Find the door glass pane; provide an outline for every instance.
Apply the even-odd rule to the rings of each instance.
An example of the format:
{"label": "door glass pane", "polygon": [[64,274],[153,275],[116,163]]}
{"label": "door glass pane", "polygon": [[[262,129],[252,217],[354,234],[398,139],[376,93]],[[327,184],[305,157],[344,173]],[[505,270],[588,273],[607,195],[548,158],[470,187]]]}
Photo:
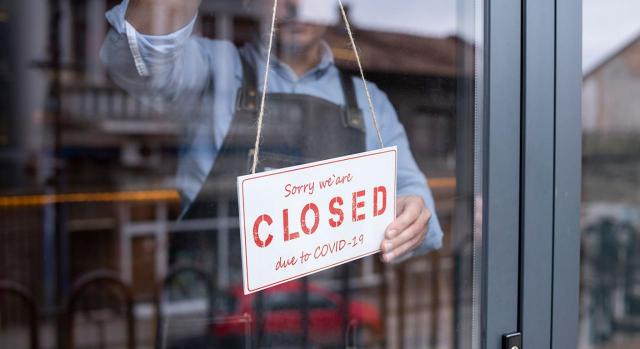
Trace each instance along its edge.
{"label": "door glass pane", "polygon": [[[279,0],[271,49],[272,0],[172,0],[138,1],[98,0],[0,1],[0,347],[85,348],[159,347],[174,348],[475,348],[479,347],[482,180],[482,54],[483,2],[479,0],[419,1],[344,0],[344,12],[337,1]],[[239,223],[236,177],[250,173],[256,151],[255,143],[261,109],[263,113],[257,173],[377,149],[381,146],[398,146],[396,220],[384,230],[391,235],[379,244],[383,251],[247,295],[243,291],[242,248],[246,234]],[[322,221],[314,234],[305,231],[307,216],[294,207],[290,211],[291,232],[273,233],[274,243],[331,233],[327,214],[340,215],[323,203],[317,216]],[[349,201],[341,212],[344,220],[358,221]],[[313,188],[300,186],[303,195]],[[276,259],[263,261],[276,267]],[[350,30],[358,50],[351,45]]]}
{"label": "door glass pane", "polygon": [[640,244],[640,116],[637,96],[640,92],[640,43],[638,36],[640,25],[631,13],[640,9],[637,1],[619,1],[615,4],[584,0],[583,103],[582,214],[580,324],[579,348],[631,348],[640,346],[640,261],[638,251]]}

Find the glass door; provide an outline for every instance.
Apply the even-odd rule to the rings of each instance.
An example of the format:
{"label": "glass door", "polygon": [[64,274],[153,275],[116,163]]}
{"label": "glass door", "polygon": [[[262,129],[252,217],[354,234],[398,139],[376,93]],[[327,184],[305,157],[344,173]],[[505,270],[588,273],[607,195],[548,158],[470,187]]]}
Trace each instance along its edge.
{"label": "glass door", "polygon": [[[214,0],[168,1],[55,0],[0,2],[0,124],[0,347],[117,348],[497,348],[502,334],[518,330],[520,162],[521,7],[509,1],[395,1]],[[380,252],[247,295],[243,291],[241,245],[247,235],[240,227],[235,177],[251,172],[259,123],[263,124],[257,173],[378,149],[381,144],[398,147],[396,218],[381,228]],[[336,212],[322,206],[315,216]],[[316,234],[329,231],[323,220]],[[278,270],[277,259],[263,261]],[[315,238],[301,230],[298,237]],[[300,230],[309,216],[301,215]],[[344,219],[353,219],[345,208]]]}

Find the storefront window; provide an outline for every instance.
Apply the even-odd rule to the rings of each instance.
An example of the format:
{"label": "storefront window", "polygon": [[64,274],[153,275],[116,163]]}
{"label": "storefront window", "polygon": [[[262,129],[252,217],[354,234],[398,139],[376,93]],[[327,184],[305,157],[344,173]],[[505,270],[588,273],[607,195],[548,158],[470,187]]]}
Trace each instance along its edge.
{"label": "storefront window", "polygon": [[[400,1],[344,0],[344,13],[338,1],[278,0],[271,54],[268,50],[274,2],[265,0],[225,1],[183,1],[29,0],[0,3],[0,347],[85,348],[94,347],[259,348],[476,348],[479,342],[482,184],[482,47],[482,1]],[[247,295],[243,293],[242,239],[235,177],[250,174],[256,150],[255,142],[261,106],[265,106],[257,173],[377,149],[381,146],[398,146],[396,217],[378,253]],[[362,69],[351,43],[347,23],[351,28]],[[269,61],[269,80],[265,83],[265,62]]]}
{"label": "storefront window", "polygon": [[639,104],[636,97],[640,91],[640,41],[638,37],[639,25],[630,13],[639,9],[637,2],[625,1],[615,5],[593,1],[584,1],[584,10],[583,129],[582,219],[580,323],[579,348],[610,348],[637,347],[640,343],[640,260],[637,253],[640,242],[640,145],[637,139],[640,134]]}

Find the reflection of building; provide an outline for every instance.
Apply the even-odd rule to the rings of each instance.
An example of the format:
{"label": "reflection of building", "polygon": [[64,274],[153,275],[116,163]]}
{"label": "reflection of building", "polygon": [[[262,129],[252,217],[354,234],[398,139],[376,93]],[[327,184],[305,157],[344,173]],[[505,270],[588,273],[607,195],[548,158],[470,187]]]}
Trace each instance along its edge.
{"label": "reflection of building", "polygon": [[583,121],[583,127],[586,133],[626,134],[637,133],[640,129],[640,101],[637,97],[640,93],[640,37],[613,54],[596,66],[590,69],[584,76]]}
{"label": "reflection of building", "polygon": [[[455,106],[457,69],[456,68],[456,51],[461,42],[455,38],[433,38],[403,34],[356,29],[357,44],[362,56],[367,78],[377,83],[380,88],[387,93],[408,133],[413,151],[421,155],[416,157],[422,168],[430,177],[452,176],[455,141]],[[338,65],[356,73],[355,60],[344,30],[340,25],[328,31],[327,39],[331,46]]]}
{"label": "reflection of building", "polygon": [[[166,192],[172,189],[179,143],[179,118],[157,112],[135,100],[109,82],[98,58],[98,51],[107,29],[104,13],[117,0],[62,1],[62,19],[58,33],[61,45],[60,67],[53,67],[44,46],[50,36],[43,24],[33,27],[33,35],[43,47],[24,45],[12,59],[24,65],[7,78],[3,75],[6,50],[0,51],[0,90],[9,91],[16,81],[18,99],[13,105],[5,104],[7,94],[0,92],[0,115],[14,109],[13,118],[0,118],[0,150],[4,152],[3,137],[20,133],[20,139],[10,143],[7,152],[18,158],[0,154],[0,186],[12,195],[108,192],[108,196],[88,195],[83,199],[72,197],[59,217],[47,200],[34,199],[36,204],[8,200],[15,206],[0,206],[0,254],[7,257],[0,260],[0,278],[9,278],[24,284],[48,306],[55,306],[53,289],[69,287],[70,283],[89,271],[101,268],[117,269],[124,280],[132,281],[137,301],[148,300],[172,263],[186,261],[198,264],[215,274],[220,286],[233,282],[227,263],[232,236],[237,236],[236,207],[221,199],[214,217],[208,220],[175,225],[178,208],[176,196]],[[456,51],[459,42],[454,38],[428,38],[397,33],[376,32],[356,28],[356,39],[363,56],[367,77],[378,84],[389,96],[406,128],[418,161],[431,178],[443,227],[449,231],[453,204],[455,149]],[[231,40],[238,44],[246,43],[261,26],[258,13],[249,12],[237,0],[204,1],[196,30],[208,37]],[[429,306],[411,290],[429,287],[437,295],[439,277],[434,271],[439,265],[451,272],[451,263],[415,263],[408,268],[407,275],[431,272],[434,276],[409,285],[407,301],[417,308]],[[387,277],[375,259],[369,258],[358,267],[351,284],[364,289],[381,286]],[[355,72],[354,62],[343,29],[339,26],[329,29],[327,38],[339,66]],[[50,74],[55,69],[61,79],[60,100],[46,100]],[[46,18],[45,2],[25,0],[23,6],[34,7],[33,13]],[[22,36],[3,40],[7,32],[0,16],[0,47],[10,41],[18,45]],[[65,182],[55,187],[50,180],[56,166],[65,174]],[[61,108],[58,123],[50,113],[51,103],[59,103]],[[139,197],[118,198],[118,192],[143,191]],[[59,142],[61,158],[52,160],[51,153],[54,142]],[[17,169],[12,181],[4,176],[3,168]],[[22,27],[30,25],[36,20],[23,13]],[[54,231],[54,220],[62,220],[63,231]],[[436,313],[431,322],[438,333]],[[450,295],[443,295],[441,300],[451,302]],[[423,261],[437,260],[428,256]]]}
{"label": "reflection of building", "polygon": [[[178,149],[181,118],[161,113],[134,99],[109,82],[98,59],[98,51],[108,27],[103,18],[105,9],[117,2],[82,1],[69,8],[69,18],[61,26],[70,29],[67,50],[62,55],[70,60],[63,62],[61,101],[61,142],[65,156],[66,171],[74,174],[67,179],[67,191],[113,191],[172,188]],[[355,29],[368,78],[376,82],[389,96],[406,128],[420,164],[430,177],[452,176],[455,136],[455,55],[458,42],[455,38],[428,38],[404,34]],[[119,218],[98,230],[118,231],[131,239],[131,243],[120,241],[121,251],[104,255],[117,257],[126,280],[133,277],[133,262],[129,255],[150,244],[141,242],[146,238],[153,240],[167,225],[148,224],[162,217],[170,221],[175,215],[170,206],[163,205],[152,208],[126,209],[120,205],[116,210]],[[232,40],[239,45],[251,39],[260,26],[260,13],[248,11],[237,1],[211,1],[203,4],[196,30],[206,37]],[[355,73],[355,64],[344,29],[338,25],[329,30],[326,37],[335,54],[338,65]],[[162,275],[166,269],[169,256],[162,256],[146,265]],[[204,244],[211,243],[211,238],[192,236],[192,248],[201,249]],[[177,256],[189,255],[193,259],[206,259],[209,266],[213,261],[196,251],[175,252]],[[220,283],[226,284],[225,263],[218,259]],[[238,227],[225,225],[216,236],[223,237]],[[213,227],[206,225],[191,225],[189,231],[202,231]],[[92,239],[72,239],[70,244],[91,244]],[[445,208],[439,213],[446,227],[449,213]],[[96,214],[96,218],[103,222],[113,215]],[[441,198],[439,207],[450,207],[450,203]],[[222,256],[228,248],[219,245],[218,250]],[[82,231],[93,231],[92,227],[82,224]],[[116,235],[111,234],[110,240],[115,249]],[[177,241],[189,241],[184,236]],[[189,244],[180,243],[186,250]],[[115,265],[110,261],[104,261],[108,265]],[[85,269],[77,267],[79,274]],[[446,188],[451,181],[444,181]]]}
{"label": "reflection of building", "polygon": [[[588,201],[607,201],[623,203],[639,202],[640,192],[627,190],[630,184],[637,186],[640,173],[640,122],[640,39],[636,39],[585,74],[583,88],[583,105],[584,155],[585,176],[583,180],[583,194]],[[610,178],[617,178],[612,182]]]}

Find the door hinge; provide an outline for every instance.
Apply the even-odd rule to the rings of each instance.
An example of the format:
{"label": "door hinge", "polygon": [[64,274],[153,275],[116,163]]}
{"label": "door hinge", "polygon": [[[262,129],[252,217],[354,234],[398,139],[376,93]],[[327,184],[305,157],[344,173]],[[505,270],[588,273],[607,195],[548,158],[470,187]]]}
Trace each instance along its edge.
{"label": "door hinge", "polygon": [[520,332],[514,332],[516,333],[512,333],[503,335],[503,344],[502,348],[505,349],[522,349],[522,336]]}

